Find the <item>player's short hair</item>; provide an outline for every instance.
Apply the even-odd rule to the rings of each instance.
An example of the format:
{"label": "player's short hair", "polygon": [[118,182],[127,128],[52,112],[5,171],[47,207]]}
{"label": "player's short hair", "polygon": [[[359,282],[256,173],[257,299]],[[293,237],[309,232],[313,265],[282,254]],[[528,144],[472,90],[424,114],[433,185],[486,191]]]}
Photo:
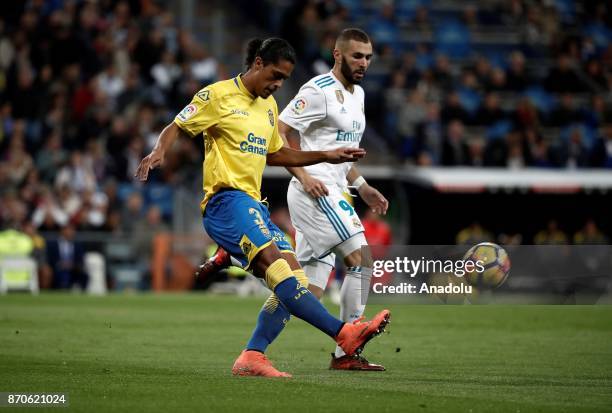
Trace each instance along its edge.
{"label": "player's short hair", "polygon": [[247,47],[246,57],[244,62],[247,69],[252,65],[256,57],[260,57],[265,65],[272,63],[277,63],[281,60],[286,60],[294,64],[295,64],[297,60],[295,51],[291,45],[286,40],[279,38],[269,38],[264,40],[260,39],[253,39],[248,42]]}
{"label": "player's short hair", "polygon": [[336,48],[342,49],[347,45],[350,40],[352,40],[363,43],[371,43],[369,36],[362,30],[357,28],[347,28],[342,31],[339,35],[336,40]]}

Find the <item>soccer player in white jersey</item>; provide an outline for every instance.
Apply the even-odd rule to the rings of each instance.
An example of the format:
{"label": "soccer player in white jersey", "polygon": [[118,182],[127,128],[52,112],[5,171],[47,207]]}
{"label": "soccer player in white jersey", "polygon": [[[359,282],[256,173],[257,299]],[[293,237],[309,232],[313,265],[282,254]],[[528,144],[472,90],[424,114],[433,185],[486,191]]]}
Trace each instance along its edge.
{"label": "soccer player in white jersey", "polygon": [[[364,302],[370,285],[371,269],[362,267],[361,247],[367,244],[360,219],[345,197],[349,186],[354,187],[368,206],[377,213],[385,215],[389,203],[380,192],[368,184],[355,166],[347,164],[332,165],[326,162],[312,166],[287,168],[294,176],[290,183],[287,198],[292,222],[296,230],[296,254],[309,280],[309,290],[319,298],[323,295],[331,271],[335,264],[335,255],[339,254],[348,268],[341,289],[341,303],[340,318],[346,322],[351,322],[361,317],[365,308]],[[332,71],[315,77],[303,85],[295,97],[279,116],[279,132],[284,139],[293,140],[299,138],[301,150],[329,150],[344,146],[358,147],[364,131],[366,122],[364,112],[364,91],[359,85],[364,77],[372,58],[372,45],[366,33],[359,29],[351,28],[343,31],[337,39],[333,53],[335,61]],[[370,363],[361,355],[347,356],[338,346],[332,357],[330,368],[356,370],[384,370],[383,366]]]}
{"label": "soccer player in white jersey", "polygon": [[[360,219],[345,197],[349,186],[354,187],[367,205],[376,213],[385,214],[389,203],[382,194],[366,182],[356,167],[344,164],[337,165],[323,163],[314,166],[286,168],[295,176],[290,183],[287,198],[292,221],[296,231],[296,255],[308,279],[308,289],[318,298],[322,297],[337,254],[339,253],[348,269],[341,288],[341,320],[349,323],[360,319],[364,311],[372,270],[362,266],[361,246],[367,245]],[[299,139],[301,150],[330,150],[341,147],[358,147],[365,128],[364,91],[359,85],[368,69],[373,54],[370,39],[361,29],[344,29],[337,39],[333,53],[335,62],[331,72],[315,77],[306,83],[279,116],[279,133],[285,141]],[[280,333],[288,320],[271,312],[262,311],[258,324],[250,340],[259,351],[263,351]],[[386,370],[382,365],[370,363],[359,354],[348,356],[338,346],[332,356],[330,368],[341,370]],[[200,267],[197,275],[204,280],[236,260],[220,247],[213,257]],[[277,308],[278,299],[272,294],[263,308]]]}

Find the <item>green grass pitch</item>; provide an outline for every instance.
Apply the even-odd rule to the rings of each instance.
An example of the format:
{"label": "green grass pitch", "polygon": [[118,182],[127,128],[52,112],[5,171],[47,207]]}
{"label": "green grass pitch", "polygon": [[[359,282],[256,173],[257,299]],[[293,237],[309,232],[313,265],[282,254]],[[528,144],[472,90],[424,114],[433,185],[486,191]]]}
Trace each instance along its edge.
{"label": "green grass pitch", "polygon": [[[148,295],[96,297],[46,294],[36,297],[16,294],[0,297],[0,392],[68,392],[71,411],[149,412],[154,411],[245,411],[406,412],[549,412],[612,411],[612,306],[469,306],[393,305],[390,332],[375,339],[366,347],[365,356],[388,367],[386,373],[328,371],[329,355],[334,346],[330,339],[296,318],[267,352],[277,367],[295,374],[292,380],[231,377],[230,368],[249,336],[263,299],[202,295]],[[370,306],[366,314],[371,315],[380,307]]]}

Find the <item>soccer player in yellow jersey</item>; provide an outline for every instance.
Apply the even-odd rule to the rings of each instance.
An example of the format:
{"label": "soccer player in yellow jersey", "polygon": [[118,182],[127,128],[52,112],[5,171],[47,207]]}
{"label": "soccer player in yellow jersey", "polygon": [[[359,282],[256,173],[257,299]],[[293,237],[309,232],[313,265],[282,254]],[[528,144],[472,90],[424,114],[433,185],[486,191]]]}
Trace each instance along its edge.
{"label": "soccer player in yellow jersey", "polygon": [[276,377],[290,377],[290,374],[276,370],[262,352],[275,337],[267,337],[268,318],[288,320],[292,314],[304,320],[331,337],[349,355],[360,353],[367,342],[384,329],[391,314],[385,309],[368,322],[344,323],[332,316],[308,290],[308,281],[282,233],[270,220],[268,209],[261,201],[260,188],[265,164],[283,166],[303,166],[323,162],[333,163],[352,162],[366,155],[362,148],[340,148],[329,151],[298,151],[285,146],[278,132],[278,110],[275,100],[271,96],[292,73],[296,59],[294,49],[283,39],[271,38],[264,41],[252,40],[248,46],[246,62],[247,72],[231,79],[215,83],[199,91],[192,100],[161,133],[152,152],[141,161],[135,175],[142,181],[147,179],[149,170],[162,165],[165,153],[179,135],[194,137],[204,134],[205,148],[204,175],[204,197],[201,204],[204,227],[212,239],[257,276],[263,279],[274,293],[266,302],[260,313],[256,329],[258,339],[249,341],[246,348],[235,362],[232,371],[236,375]]}

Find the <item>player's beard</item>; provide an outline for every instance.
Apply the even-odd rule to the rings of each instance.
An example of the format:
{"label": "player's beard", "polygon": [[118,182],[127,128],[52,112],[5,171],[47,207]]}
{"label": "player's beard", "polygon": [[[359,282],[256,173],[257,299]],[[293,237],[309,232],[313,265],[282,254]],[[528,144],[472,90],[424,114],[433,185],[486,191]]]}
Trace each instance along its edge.
{"label": "player's beard", "polygon": [[[354,77],[354,73],[351,69],[344,56],[342,56],[341,63],[341,72],[343,76],[349,83],[354,84],[360,84],[362,80],[363,79],[357,79]],[[365,71],[364,74],[365,76]]]}

